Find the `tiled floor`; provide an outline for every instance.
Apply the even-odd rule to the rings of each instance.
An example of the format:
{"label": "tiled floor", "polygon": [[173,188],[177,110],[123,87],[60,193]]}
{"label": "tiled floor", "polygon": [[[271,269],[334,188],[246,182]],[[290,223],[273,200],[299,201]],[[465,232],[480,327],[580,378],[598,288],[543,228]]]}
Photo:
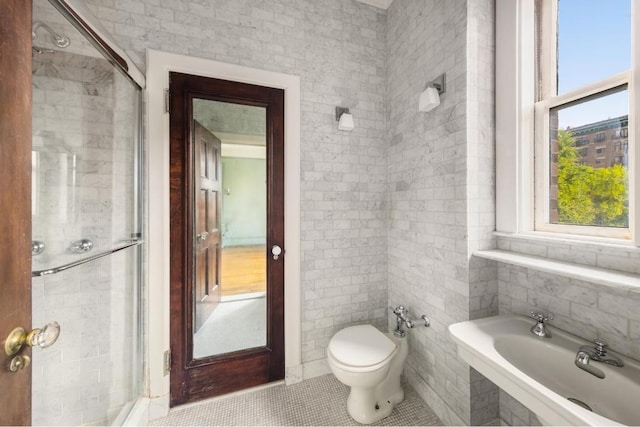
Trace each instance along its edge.
{"label": "tiled floor", "polygon": [[[280,385],[230,397],[218,399],[183,409],[175,409],[166,417],[152,421],[150,425],[160,426],[164,425],[181,426],[201,425],[216,426],[292,426],[347,426],[360,425],[349,417],[346,407],[348,388],[335,379],[334,375],[325,375],[290,386]],[[408,384],[403,384],[405,392],[405,400],[395,407],[391,415],[374,425],[397,426],[421,426],[442,425],[441,421]]]}

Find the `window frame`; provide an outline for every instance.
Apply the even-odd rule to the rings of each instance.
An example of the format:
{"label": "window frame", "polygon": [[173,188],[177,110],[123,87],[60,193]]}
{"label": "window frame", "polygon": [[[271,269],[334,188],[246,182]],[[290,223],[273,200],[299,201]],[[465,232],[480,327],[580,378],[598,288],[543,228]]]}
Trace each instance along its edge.
{"label": "window frame", "polygon": [[[534,230],[546,232],[631,240],[631,229],[621,228],[594,226],[555,224],[549,222],[550,206],[549,202],[550,196],[549,174],[550,164],[549,118],[551,109],[571,104],[594,96],[606,94],[622,86],[626,86],[631,100],[630,70],[615,75],[560,95],[541,100],[534,104],[534,151],[535,155],[534,170],[534,202],[535,219]],[[631,186],[631,171],[633,167],[629,164],[629,183]],[[629,189],[630,205],[633,199],[631,189]],[[602,142],[597,134],[595,143]],[[594,151],[597,155],[598,147],[594,144]],[[629,214],[631,224],[631,208]]]}
{"label": "window frame", "polygon": [[[548,164],[548,154],[542,156],[540,147],[545,145],[534,139],[548,133],[548,113],[545,120],[539,120],[541,114],[551,108],[626,84],[629,96],[629,139],[640,143],[640,130],[637,125],[639,109],[636,105],[639,101],[640,64],[640,17],[637,2],[633,1],[631,6],[632,44],[631,70],[621,73],[553,98],[553,103],[546,94],[555,93],[555,78],[541,78],[541,82],[552,82],[535,89],[539,82],[537,74],[553,69],[550,63],[554,58],[543,60],[540,69],[536,68],[535,53],[537,48],[535,35],[536,27],[535,2],[530,0],[496,0],[496,83],[496,132],[496,231],[515,234],[537,234],[564,238],[640,246],[640,232],[639,228],[640,198],[639,187],[636,183],[640,166],[640,151],[635,143],[629,145],[629,231],[616,235],[622,229],[551,224],[551,228],[536,226],[544,212],[536,208],[536,192],[543,183],[534,180],[534,173],[541,174],[536,168],[544,166],[544,162],[534,162],[534,158],[543,159]],[[555,1],[552,7],[545,8],[543,14],[554,13]],[[595,233],[584,233],[584,228],[594,228]],[[536,91],[540,94],[541,102],[536,99]],[[555,40],[555,30],[549,37]],[[543,39],[539,43],[550,43]]]}

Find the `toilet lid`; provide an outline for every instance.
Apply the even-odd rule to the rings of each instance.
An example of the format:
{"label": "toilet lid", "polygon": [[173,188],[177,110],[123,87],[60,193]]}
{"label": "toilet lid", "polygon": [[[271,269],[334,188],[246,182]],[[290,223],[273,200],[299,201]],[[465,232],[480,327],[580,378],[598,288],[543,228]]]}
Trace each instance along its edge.
{"label": "toilet lid", "polygon": [[344,364],[357,367],[362,367],[374,365],[383,361],[391,355],[396,348],[396,344],[384,334],[371,325],[360,325],[345,328],[334,335],[329,344],[329,350],[335,359]]}

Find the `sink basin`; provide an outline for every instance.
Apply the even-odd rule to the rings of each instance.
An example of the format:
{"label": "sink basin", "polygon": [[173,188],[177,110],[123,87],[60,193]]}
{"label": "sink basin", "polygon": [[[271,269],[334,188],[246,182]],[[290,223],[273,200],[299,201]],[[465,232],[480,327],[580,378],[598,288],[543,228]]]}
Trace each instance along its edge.
{"label": "sink basin", "polygon": [[[591,344],[585,340],[553,327],[548,327],[552,334],[552,338],[539,338],[529,331],[535,321],[521,316],[498,316],[450,325],[449,330],[458,347],[458,354],[470,365],[535,413],[545,425],[640,425],[640,364],[630,359],[615,355],[624,361],[624,367],[620,368],[593,361],[589,363],[604,372],[605,378],[601,379],[577,367],[574,362],[576,353],[581,345]],[[586,404],[591,410],[585,409],[580,403]]]}

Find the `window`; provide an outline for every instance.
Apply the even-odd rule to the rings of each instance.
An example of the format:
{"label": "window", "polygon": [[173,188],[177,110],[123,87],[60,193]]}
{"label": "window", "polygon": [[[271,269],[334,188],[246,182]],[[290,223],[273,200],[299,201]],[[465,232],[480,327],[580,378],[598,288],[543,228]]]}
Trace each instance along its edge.
{"label": "window", "polygon": [[[536,0],[536,7],[536,96],[534,120],[535,168],[535,230],[541,231],[623,238],[630,238],[630,204],[629,165],[605,155],[607,138],[621,133],[621,124],[628,121],[630,97],[631,63],[631,0],[596,1],[592,0]],[[591,155],[585,156],[579,148],[586,137],[597,143]],[[600,28],[607,25],[605,17],[615,18],[610,29],[604,28],[596,32],[583,30],[597,24]]]}
{"label": "window", "polygon": [[575,140],[575,146],[577,147],[581,147],[588,144],[589,142],[587,138],[581,138]]}
{"label": "window", "polygon": [[[629,0],[496,0],[496,90],[496,231],[517,234],[539,233],[547,236],[551,233],[596,241],[600,238],[631,239],[635,246],[640,246],[640,207],[640,179],[636,171],[640,163],[640,151],[635,144],[640,134],[636,126],[640,113],[640,79],[640,55],[631,56],[631,52],[640,50],[640,2]],[[602,194],[610,203],[604,203],[591,196],[605,187],[615,188]],[[605,175],[614,176],[613,181],[603,181]]]}

